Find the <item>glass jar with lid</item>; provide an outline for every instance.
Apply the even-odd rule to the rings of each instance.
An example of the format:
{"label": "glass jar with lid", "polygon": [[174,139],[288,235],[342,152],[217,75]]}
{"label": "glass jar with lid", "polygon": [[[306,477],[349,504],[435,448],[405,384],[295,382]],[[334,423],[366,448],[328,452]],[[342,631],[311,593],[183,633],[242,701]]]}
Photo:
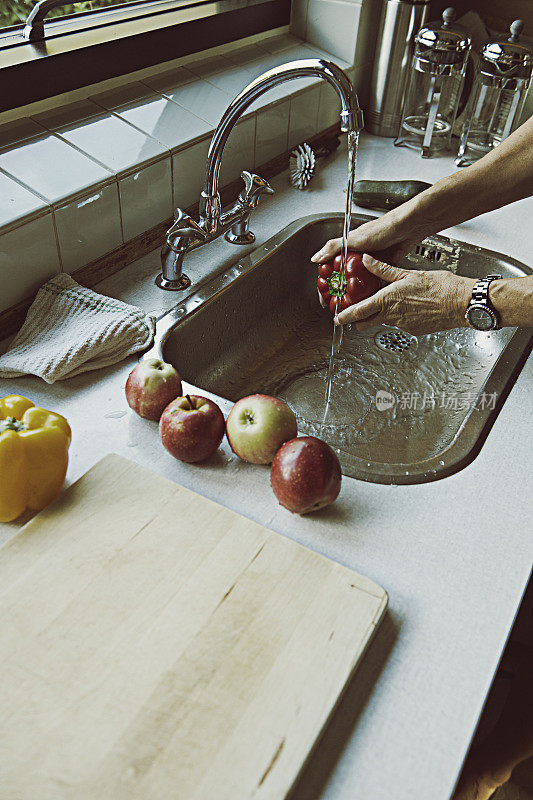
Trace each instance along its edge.
{"label": "glass jar with lid", "polygon": [[457,166],[467,166],[473,163],[494,148],[518,126],[524,103],[531,80],[533,69],[533,46],[520,38],[523,27],[522,20],[515,20],[510,27],[510,35],[491,39],[481,50],[479,64],[474,81],[474,85],[462,130],[460,146],[456,162]]}
{"label": "glass jar with lid", "polygon": [[403,109],[399,132],[394,144],[398,146],[407,146],[419,150],[423,158],[448,152],[451,148],[451,138],[463,87],[468,56],[471,48],[471,40],[467,30],[463,27],[454,23],[455,13],[453,7],[444,10],[442,22],[430,23],[420,29],[416,37],[409,84]]}

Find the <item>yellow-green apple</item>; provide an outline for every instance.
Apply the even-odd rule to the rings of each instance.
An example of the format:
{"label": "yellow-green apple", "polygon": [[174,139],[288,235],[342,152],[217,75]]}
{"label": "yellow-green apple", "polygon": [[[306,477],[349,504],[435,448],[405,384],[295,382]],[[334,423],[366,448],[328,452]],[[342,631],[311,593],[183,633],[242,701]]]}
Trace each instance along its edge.
{"label": "yellow-green apple", "polygon": [[217,450],[223,437],[225,428],[224,417],[219,407],[210,399],[200,396],[188,394],[171,401],[162,413],[159,426],[161,440],[165,448],[176,458],[182,461],[190,463],[202,461],[208,458]]}
{"label": "yellow-green apple", "polygon": [[274,458],[271,469],[271,486],[280,504],[292,512],[302,514],[312,512],[331,504],[338,496],[341,486],[341,467],[337,456],[328,444],[316,437],[302,436],[291,440],[282,445]]}
{"label": "yellow-green apple", "polygon": [[256,464],[270,464],[280,446],[286,441],[297,435],[297,422],[294,413],[284,401],[267,395],[257,394],[248,396],[237,401],[231,410],[226,422],[226,434],[232,449],[241,459]]}
{"label": "yellow-green apple", "polygon": [[158,421],[163,411],[170,401],[181,395],[182,391],[182,385],[179,375],[173,366],[156,358],[142,359],[128,376],[125,388],[126,398],[129,406],[141,417],[151,420]]}

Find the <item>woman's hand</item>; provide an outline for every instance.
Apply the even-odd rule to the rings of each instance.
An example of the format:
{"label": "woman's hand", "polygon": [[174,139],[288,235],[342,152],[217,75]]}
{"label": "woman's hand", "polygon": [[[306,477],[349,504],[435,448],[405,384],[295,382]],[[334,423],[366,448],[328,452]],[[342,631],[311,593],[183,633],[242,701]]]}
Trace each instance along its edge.
{"label": "woman's hand", "polygon": [[357,330],[362,331],[382,323],[396,326],[411,334],[420,335],[447,330],[458,327],[468,327],[464,315],[472,294],[474,279],[457,276],[447,271],[440,270],[434,271],[408,270],[389,265],[365,254],[362,261],[368,270],[389,284],[370,297],[342,311],[335,318],[335,324],[355,323]]}
{"label": "woman's hand", "polygon": [[[368,253],[376,258],[389,264],[398,265],[405,254],[423,237],[415,236],[405,238],[405,226],[396,218],[396,214],[392,211],[382,217],[368,222],[351,231],[348,236],[348,249],[363,253]],[[342,243],[342,238],[328,240],[321,249],[310,260],[316,263],[322,263],[331,259],[341,251]]]}
{"label": "woman's hand", "polygon": [[[338,317],[340,324],[355,321],[360,331],[380,322],[397,325],[411,333],[425,333],[465,326],[464,314],[471,296],[473,280],[438,271],[413,271],[394,268],[413,245],[430,235],[515,201],[531,196],[533,173],[533,116],[496,147],[474,164],[439,181],[415,197],[380,217],[369,221],[349,233],[348,248],[374,257],[365,263],[368,269],[388,281],[389,285],[370,298],[342,312]],[[533,275],[491,282],[489,296],[500,316],[502,326],[533,325]],[[341,238],[328,241],[310,260],[321,263],[333,258],[341,249]]]}
{"label": "woman's hand", "polygon": [[[394,210],[381,217],[363,224],[349,233],[348,238],[348,249],[362,253],[369,253],[376,258],[389,264],[399,264],[404,255],[423,237],[417,236],[405,238],[405,227],[397,217]],[[319,264],[331,260],[342,250],[342,238],[328,240],[321,249],[310,260]],[[319,291],[318,298],[323,308],[325,304]]]}

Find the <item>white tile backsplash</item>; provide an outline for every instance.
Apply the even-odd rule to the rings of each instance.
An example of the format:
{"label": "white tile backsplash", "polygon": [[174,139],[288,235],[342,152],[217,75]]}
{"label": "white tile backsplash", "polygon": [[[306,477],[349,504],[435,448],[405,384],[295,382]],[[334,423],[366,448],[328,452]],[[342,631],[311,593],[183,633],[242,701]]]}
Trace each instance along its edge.
{"label": "white tile backsplash", "polygon": [[85,117],[66,123],[64,119],[66,112],[60,114],[49,112],[38,117],[39,122],[68,142],[91,156],[113,172],[119,174],[135,169],[169,154],[169,150],[157,140],[147,135],[110,112],[104,111],[94,103],[75,104]]}
{"label": "white tile backsplash", "polygon": [[157,93],[152,90],[146,84],[139,81],[134,81],[123,86],[96,94],[90,97],[92,101],[106,109],[111,110],[115,110],[121,107],[136,103],[143,99],[153,99],[157,97]]}
{"label": "white tile backsplash", "polygon": [[29,190],[5,174],[0,172],[0,228],[10,225],[21,219],[45,210],[48,204]]}
{"label": "white tile backsplash", "polygon": [[291,98],[290,103],[290,113],[288,147],[290,148],[304,141],[314,135],[317,131],[319,102],[321,85],[317,85]]}
{"label": "white tile backsplash", "polygon": [[270,53],[275,53],[284,51],[296,46],[300,46],[302,43],[296,36],[289,34],[284,34],[280,35],[272,36],[261,40],[260,47]]}
{"label": "white tile backsplash", "polygon": [[292,0],[291,5],[290,30],[297,38],[306,39],[307,17],[309,0]]}
{"label": "white tile backsplash", "polygon": [[96,189],[88,194],[55,208],[55,217],[59,243],[59,248],[63,271],[71,273],[123,244],[117,182]]}
{"label": "white tile backsplash", "polygon": [[[201,79],[196,79],[191,82],[176,86],[160,85],[157,90],[178,105],[183,109],[208,123],[212,129],[216,127],[228,105],[230,99],[226,93],[213,84]],[[157,85],[152,82],[152,86]]]}
{"label": "white tile backsplash", "polygon": [[[0,127],[0,251],[10,254],[0,265],[0,282],[9,283],[1,295],[0,310],[17,302],[57,271],[73,272],[169,218],[176,206],[187,208],[197,203],[203,184],[210,136],[233,97],[262,72],[289,61],[313,58],[332,59],[345,69],[349,66],[350,46],[345,43],[357,35],[356,17],[360,0],[309,0],[317,6],[317,19],[325,9],[339,14],[338,35],[343,39],[340,48],[329,27],[312,43],[303,42],[292,34],[265,36],[259,43],[238,48],[220,55],[207,57],[130,84]],[[317,78],[300,78],[273,88],[250,107],[231,134],[223,154],[220,187],[237,179],[243,169],[252,170],[338,120],[338,101],[333,89]],[[324,50],[325,46],[335,49],[335,56]]]}
{"label": "white tile backsplash", "polygon": [[16,228],[0,233],[0,312],[3,311],[36,292],[44,282],[60,271],[60,266],[52,217],[51,213],[46,213]]}
{"label": "white tile backsplash", "polygon": [[312,43],[353,65],[355,58],[359,20],[361,13],[361,4],[356,2],[347,2],[343,0],[309,0],[307,16],[306,38]]}
{"label": "white tile backsplash", "polygon": [[241,65],[233,64],[227,57],[218,56],[195,62],[188,67],[196,76],[212,84],[227,94],[229,99],[233,99],[249,83],[252,78],[250,71],[246,69],[246,65]]}
{"label": "white tile backsplash", "polygon": [[236,65],[241,65],[249,62],[255,59],[263,57],[266,51],[257,44],[250,44],[240,47],[238,46],[234,49],[224,54],[224,57],[232,63]]}
{"label": "white tile backsplash", "polygon": [[39,114],[32,115],[31,120],[35,123],[50,131],[56,131],[64,126],[67,127],[74,126],[82,121],[103,114],[102,109],[89,99],[79,100],[59,107],[50,109]]}
{"label": "white tile backsplash", "polygon": [[256,167],[269,161],[287,150],[288,144],[288,128],[289,122],[290,100],[286,100],[258,113],[256,125],[256,142],[255,163]]}
{"label": "white tile backsplash", "polygon": [[[285,99],[290,98],[291,94],[288,88],[289,83],[285,83],[274,87],[262,95],[248,107],[247,111],[242,115],[245,117],[264,110],[276,104]],[[300,81],[291,81],[292,87],[296,92],[296,83]]]}
{"label": "white tile backsplash", "polygon": [[152,89],[162,94],[166,94],[166,89],[171,91],[181,85],[184,85],[195,80],[195,76],[188,68],[180,67],[176,67],[146,78],[141,81]]}
{"label": "white tile backsplash", "polygon": [[339,122],[341,109],[341,101],[335,89],[329,84],[323,82],[320,88],[317,131],[320,132]]}
{"label": "white tile backsplash", "polygon": [[0,168],[52,203],[59,202],[82,190],[111,179],[113,174],[107,169],[54,135],[43,130],[43,135],[38,138],[21,142],[0,152]]}
{"label": "white tile backsplash", "polygon": [[231,133],[225,148],[222,160],[222,165],[220,175],[220,185],[223,186],[238,178],[243,170],[252,170],[255,162],[255,136],[256,118],[254,116],[243,120],[237,124]]}
{"label": "white tile backsplash", "polygon": [[172,216],[173,211],[171,166],[170,156],[119,179],[119,190],[121,209],[124,241],[128,241]]}
{"label": "white tile backsplash", "polygon": [[184,210],[198,201],[202,190],[205,176],[205,169],[210,139],[205,139],[173,155],[173,175],[174,197],[174,208],[178,207]]}
{"label": "white tile backsplash", "polygon": [[170,100],[147,87],[143,87],[145,91],[144,95],[123,103],[124,93],[109,92],[104,95],[98,95],[93,98],[96,102],[112,110],[122,119],[128,122],[155,139],[171,150],[177,149],[194,140],[204,136],[214,127]]}
{"label": "white tile backsplash", "polygon": [[187,144],[191,141],[200,138],[212,130],[213,126],[189,112],[169,99],[159,96],[158,99],[145,104],[130,108],[118,109],[116,113],[124,119],[157,139],[172,151]]}

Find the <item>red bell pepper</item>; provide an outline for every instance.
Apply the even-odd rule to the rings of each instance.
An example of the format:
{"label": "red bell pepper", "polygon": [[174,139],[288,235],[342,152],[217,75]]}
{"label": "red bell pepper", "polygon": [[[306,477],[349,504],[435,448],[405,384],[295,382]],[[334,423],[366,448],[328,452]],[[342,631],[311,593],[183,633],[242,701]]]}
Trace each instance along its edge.
{"label": "red bell pepper", "polygon": [[348,251],[345,267],[342,270],[342,254],[338,254],[334,259],[319,265],[317,287],[325,303],[329,305],[331,313],[335,314],[377,292],[381,287],[381,280],[366,269],[363,263],[361,253]]}

